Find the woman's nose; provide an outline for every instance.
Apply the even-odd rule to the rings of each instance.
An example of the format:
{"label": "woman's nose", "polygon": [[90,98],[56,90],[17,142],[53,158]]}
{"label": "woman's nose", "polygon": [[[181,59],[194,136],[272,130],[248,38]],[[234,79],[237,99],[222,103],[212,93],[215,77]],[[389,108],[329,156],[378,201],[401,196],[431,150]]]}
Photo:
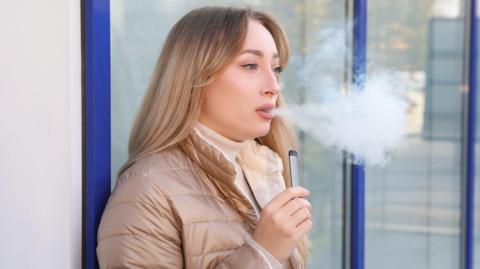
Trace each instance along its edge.
{"label": "woman's nose", "polygon": [[273,88],[269,88],[265,90],[264,90],[263,94],[266,95],[274,96],[278,94],[278,89]]}
{"label": "woman's nose", "polygon": [[264,85],[262,94],[270,95],[274,96],[277,95],[280,90],[280,87],[279,82],[277,76],[273,75],[269,75],[267,79],[267,83]]}

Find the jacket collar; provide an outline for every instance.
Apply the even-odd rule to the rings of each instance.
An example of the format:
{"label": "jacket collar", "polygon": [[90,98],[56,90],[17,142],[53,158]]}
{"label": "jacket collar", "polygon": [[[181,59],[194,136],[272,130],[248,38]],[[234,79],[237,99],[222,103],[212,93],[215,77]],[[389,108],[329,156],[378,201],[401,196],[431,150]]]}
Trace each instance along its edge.
{"label": "jacket collar", "polygon": [[[258,144],[255,140],[249,140],[238,153],[236,159],[242,169],[256,199],[262,209],[272,198],[285,189],[285,185],[282,174],[283,166],[280,157],[274,152],[266,146]],[[233,189],[236,189],[235,182],[236,175],[234,165],[217,149],[205,141],[197,132],[193,131],[188,138],[181,143],[180,147],[195,164],[216,180],[217,180]]]}
{"label": "jacket collar", "polygon": [[254,141],[253,141],[237,154],[237,160],[241,167],[256,199],[260,207],[263,208],[278,194],[285,189],[285,185],[282,173],[283,169],[281,158],[267,146],[261,145]]}
{"label": "jacket collar", "polygon": [[202,170],[215,179],[220,181],[228,186],[233,186],[235,178],[235,169],[232,163],[228,161],[224,155],[216,148],[205,141],[194,131],[186,139],[181,142],[179,146],[190,159]]}
{"label": "jacket collar", "polygon": [[234,209],[242,216],[246,222],[248,227],[253,231],[258,221],[258,217],[253,206],[245,196],[235,184],[236,173],[234,165],[226,159],[224,155],[214,147],[205,141],[194,131],[184,140],[179,145],[179,147],[193,163],[195,167],[199,169],[199,177],[207,181],[207,183],[212,185],[227,202],[231,204]]}

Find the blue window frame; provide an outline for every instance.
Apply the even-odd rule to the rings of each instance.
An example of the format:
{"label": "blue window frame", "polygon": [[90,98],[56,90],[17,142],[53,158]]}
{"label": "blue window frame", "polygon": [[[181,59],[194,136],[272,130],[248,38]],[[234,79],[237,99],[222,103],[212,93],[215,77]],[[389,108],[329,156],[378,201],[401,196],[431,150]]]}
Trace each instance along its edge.
{"label": "blue window frame", "polygon": [[[364,248],[365,244],[365,168],[363,164],[351,164],[351,174],[350,183],[351,189],[349,202],[351,202],[350,209],[351,212],[345,212],[345,214],[350,214],[350,222],[345,224],[350,226],[350,260],[349,264],[351,269],[363,269],[365,252]],[[353,31],[353,64],[352,62],[353,83],[357,89],[361,90],[365,82],[366,67],[367,27],[367,0],[353,0],[353,16],[354,20]]]}
{"label": "blue window frame", "polygon": [[98,268],[96,253],[96,242],[97,228],[106,202],[110,193],[110,156],[111,152],[110,139],[110,31],[109,0],[83,0],[82,5],[82,38],[83,102],[83,208],[83,268],[91,269]]}
{"label": "blue window frame", "polygon": [[461,247],[463,255],[461,258],[461,269],[472,269],[474,266],[473,260],[474,254],[474,214],[475,210],[474,206],[475,200],[475,164],[476,122],[477,110],[476,112],[477,100],[477,44],[477,5],[476,0],[466,0],[465,3],[467,13],[465,16],[465,24],[470,26],[467,29],[469,30],[464,33],[469,37],[464,39],[466,41],[465,48],[466,53],[464,59],[467,63],[468,69],[463,71],[467,74],[464,78],[464,84],[467,85],[468,92],[467,97],[467,120],[463,129],[465,145],[464,148],[465,171],[462,183],[462,228]]}

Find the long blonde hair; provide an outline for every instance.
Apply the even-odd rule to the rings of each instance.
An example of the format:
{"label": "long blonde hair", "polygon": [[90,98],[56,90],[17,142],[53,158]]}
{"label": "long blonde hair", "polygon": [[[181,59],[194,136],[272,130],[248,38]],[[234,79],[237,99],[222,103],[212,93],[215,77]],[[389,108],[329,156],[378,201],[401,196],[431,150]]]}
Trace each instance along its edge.
{"label": "long blonde hair", "polygon": [[[200,115],[204,88],[211,84],[240,51],[247,32],[249,20],[255,20],[262,24],[272,35],[277,46],[281,68],[285,67],[289,58],[289,48],[287,39],[283,30],[275,20],[265,13],[248,8],[218,7],[205,7],[190,11],[175,24],[169,33],[157,62],[146,93],[131,130],[128,147],[129,157],[117,174],[120,175],[136,162],[152,154],[164,151],[176,146],[188,137]],[[288,162],[288,150],[297,148],[297,141],[295,133],[289,124],[281,118],[277,117],[272,120],[269,133],[265,136],[256,139],[259,143],[267,146],[281,156],[284,166],[283,175],[286,185],[290,187],[290,176]],[[305,238],[299,245],[299,250],[305,262],[308,255],[308,242]],[[285,106],[280,92],[276,103],[278,107]]]}

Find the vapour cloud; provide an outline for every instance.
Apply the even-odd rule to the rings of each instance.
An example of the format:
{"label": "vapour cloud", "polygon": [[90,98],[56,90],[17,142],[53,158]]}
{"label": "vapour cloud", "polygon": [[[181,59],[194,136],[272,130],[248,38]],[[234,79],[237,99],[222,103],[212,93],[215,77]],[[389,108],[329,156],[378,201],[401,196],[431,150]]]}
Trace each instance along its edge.
{"label": "vapour cloud", "polygon": [[288,118],[293,125],[309,134],[324,146],[336,150],[346,151],[355,155],[354,162],[361,162],[367,165],[385,165],[392,152],[396,150],[402,138],[406,132],[406,118],[407,102],[402,96],[408,83],[394,71],[386,69],[369,62],[369,73],[365,75],[365,84],[360,90],[354,85],[341,85],[343,71],[346,52],[352,51],[345,44],[342,32],[335,29],[331,29],[320,33],[324,41],[300,65],[297,61],[299,83],[307,91],[306,103],[301,105],[289,103],[286,109],[275,110],[275,114]]}

